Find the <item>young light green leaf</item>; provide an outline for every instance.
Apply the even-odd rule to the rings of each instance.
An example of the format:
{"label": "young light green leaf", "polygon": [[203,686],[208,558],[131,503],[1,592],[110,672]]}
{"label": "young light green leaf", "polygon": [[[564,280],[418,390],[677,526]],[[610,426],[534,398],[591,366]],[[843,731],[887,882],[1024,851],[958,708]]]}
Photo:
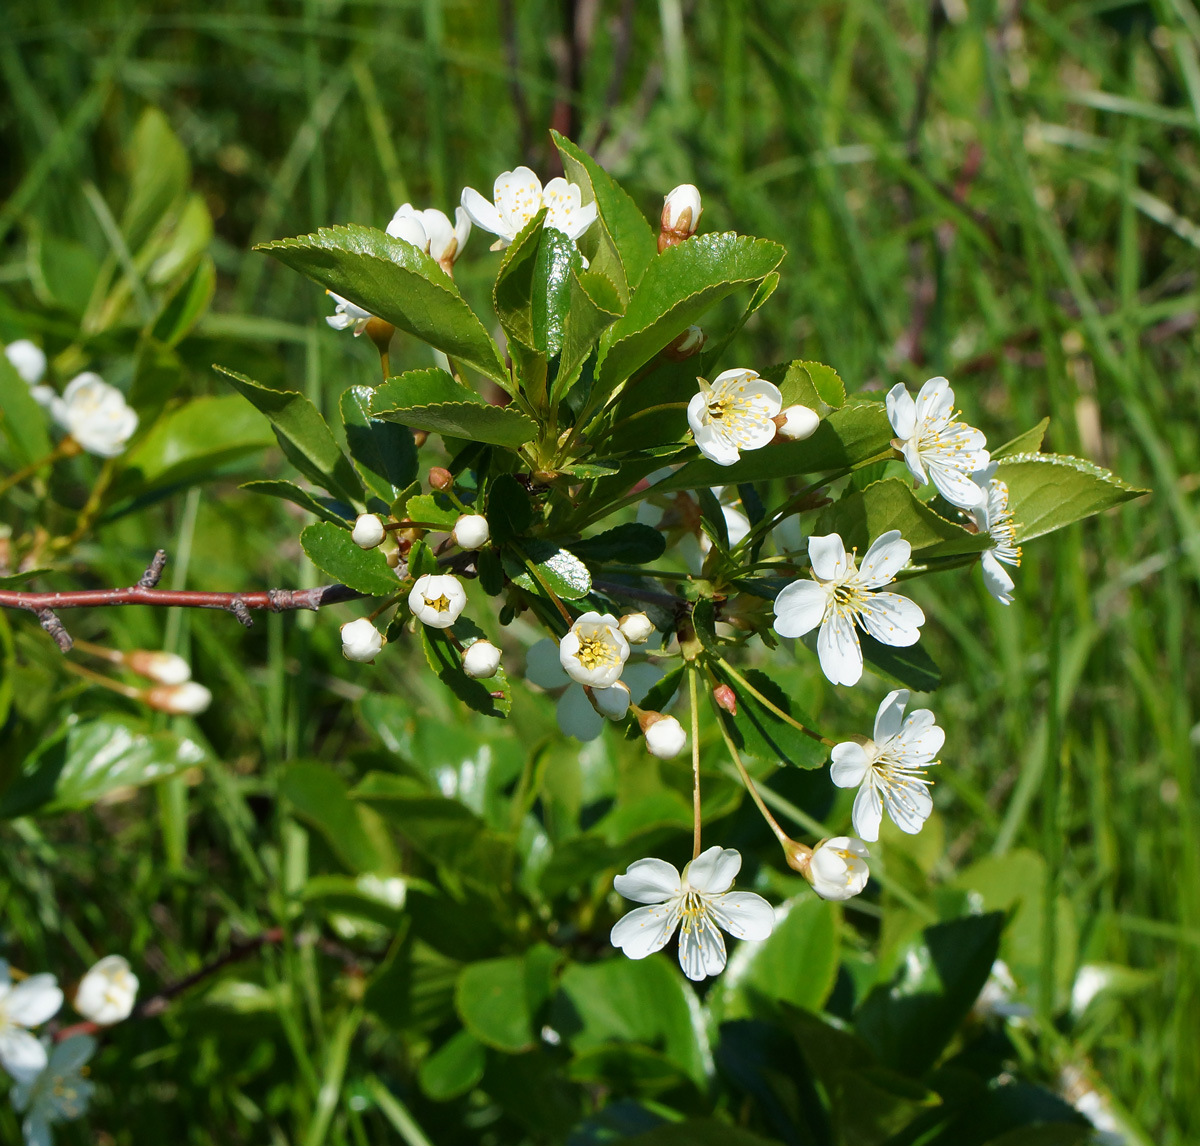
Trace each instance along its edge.
{"label": "young light green leaf", "polygon": [[785,407],[795,404],[804,405],[824,416],[832,410],[841,408],[845,403],[846,394],[843,382],[833,368],[821,363],[796,360],[784,367],[777,367],[764,372],[763,376],[779,386]]}
{"label": "young light green leaf", "polygon": [[409,243],[372,228],[354,225],[320,229],[314,234],[259,245],[254,249],[266,252],[376,316],[444,351],[451,359],[469,365],[506,388],[511,384],[497,347],[450,278],[430,256]]}
{"label": "young light green leaf", "polygon": [[452,529],[461,512],[446,499],[435,494],[419,494],[408,498],[405,509],[408,520],[430,523]]}
{"label": "young light green leaf", "polygon": [[397,493],[416,478],[419,466],[416,446],[411,432],[407,427],[370,416],[370,405],[376,391],[366,386],[352,386],[343,392],[340,402],[348,449],[368,486],[383,500],[390,503]]}
{"label": "young light green leaf", "polygon": [[282,480],[258,480],[241,484],[240,489],[284,499],[302,507],[322,520],[348,531],[352,528],[352,522],[320,502],[317,498],[307,491],[290,482]]}
{"label": "young light green leaf", "polygon": [[337,444],[327,424],[310,400],[298,392],[273,390],[243,375],[220,366],[213,367],[230,378],[235,388],[269,419],[280,446],[289,460],[307,477],[336,496],[349,501],[361,500],[364,495],[363,486],[352,464]]}
{"label": "young light green leaf", "polygon": [[536,436],[537,425],[529,416],[512,406],[503,407],[474,402],[444,402],[401,409],[383,409],[376,405],[372,409],[372,417],[401,423],[410,427],[457,438],[515,449]]}
{"label": "young light green leaf", "polygon": [[1037,425],[1001,446],[990,451],[991,458],[997,461],[1020,454],[1036,454],[1040,452],[1046,432],[1050,423],[1049,417],[1045,417]]}
{"label": "young light green leaf", "polygon": [[302,532],[300,538],[303,549],[314,565],[339,582],[359,592],[375,596],[388,595],[399,592],[400,582],[380,549],[364,550],[354,543],[347,531],[331,524],[323,523],[308,526]]}

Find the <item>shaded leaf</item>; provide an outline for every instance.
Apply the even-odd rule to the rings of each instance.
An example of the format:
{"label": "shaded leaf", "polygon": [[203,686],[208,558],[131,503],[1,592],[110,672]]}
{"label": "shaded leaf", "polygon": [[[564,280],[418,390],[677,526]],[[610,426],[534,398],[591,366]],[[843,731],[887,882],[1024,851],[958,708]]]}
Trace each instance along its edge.
{"label": "shaded leaf", "polygon": [[52,444],[47,427],[47,415],[32,396],[29,385],[21,378],[4,353],[0,353],[0,426],[20,461],[27,464],[40,460],[50,452]]}
{"label": "shaded leaf", "polygon": [[941,669],[919,643],[905,648],[886,645],[860,630],[858,634],[865,660],[876,669],[888,675],[901,684],[916,691],[927,692],[936,690],[941,684]]}
{"label": "shaded leaf", "polygon": [[[818,740],[803,733],[773,712],[734,679],[725,675],[718,665],[714,670],[720,678],[732,688],[737,696],[737,714],[733,718],[733,737],[739,748],[760,759],[777,761],[808,769],[820,767],[829,756],[829,749]],[[789,699],[783,691],[766,673],[752,669],[743,669],[742,674],[751,685],[778,708],[809,729],[816,729],[813,720]]]}
{"label": "shaded leaf", "polygon": [[562,600],[579,600],[591,592],[591,577],[586,566],[575,554],[552,543],[536,539],[527,539],[520,547],[525,556],[536,566],[538,573],[536,577],[514,558],[506,557],[505,564],[509,575],[514,583],[532,592],[543,594],[547,588]]}
{"label": "shaded leaf", "polygon": [[530,528],[533,518],[533,509],[529,495],[512,474],[501,474],[492,481],[488,489],[487,515],[491,537],[498,544],[508,544],[523,536]]}
{"label": "shaded leaf", "polygon": [[340,402],[348,449],[352,458],[358,465],[366,483],[373,492],[388,503],[417,477],[419,465],[417,450],[411,431],[405,426],[371,416],[370,409],[375,390],[365,386],[352,386],[343,392]]}
{"label": "shaded leaf", "polygon": [[321,519],[348,531],[352,528],[352,522],[324,504],[310,493],[291,482],[280,480],[261,480],[242,484],[239,488],[248,491],[276,497],[293,502]]}
{"label": "shaded leaf", "polygon": [[483,1077],[486,1061],[484,1045],[468,1031],[462,1030],[452,1036],[420,1064],[418,1078],[422,1091],[434,1101],[443,1102],[469,1092]]}
{"label": "shaded leaf", "polygon": [[380,596],[400,592],[400,583],[394,571],[388,566],[386,558],[379,548],[364,550],[357,545],[345,529],[326,523],[307,526],[302,532],[300,538],[302,547],[314,565],[339,582],[365,594]]}
{"label": "shaded leaf", "polygon": [[[502,668],[492,677],[481,680],[468,677],[462,668],[461,656],[446,632],[421,625],[421,638],[427,661],[442,681],[456,696],[470,707],[484,715],[499,718],[507,717],[511,707],[507,681]],[[492,696],[496,692],[502,693],[500,697]]]}
{"label": "shaded leaf", "polygon": [[533,1026],[534,1019],[550,996],[552,971],[561,956],[543,944],[530,948],[524,956],[492,959],[470,964],[460,974],[455,993],[456,1008],[465,1026],[481,1043],[509,1053],[517,1053],[532,1049],[536,1042]]}
{"label": "shaded leaf", "polygon": [[280,792],[292,805],[297,815],[321,834],[339,860],[352,872],[359,873],[395,870],[396,858],[387,836],[377,818],[350,798],[346,783],[329,766],[313,762],[301,762],[288,765],[280,779]]}
{"label": "shaded leaf", "polygon": [[656,560],[665,552],[666,540],[662,533],[648,525],[640,523],[623,523],[594,536],[568,543],[567,547],[577,556],[587,561],[620,563],[630,565],[640,565]]}

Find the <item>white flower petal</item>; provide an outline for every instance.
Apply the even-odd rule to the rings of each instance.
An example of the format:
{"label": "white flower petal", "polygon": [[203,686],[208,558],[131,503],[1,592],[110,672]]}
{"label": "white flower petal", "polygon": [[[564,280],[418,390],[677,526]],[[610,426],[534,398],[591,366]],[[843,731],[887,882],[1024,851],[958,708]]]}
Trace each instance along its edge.
{"label": "white flower petal", "polygon": [[930,478],[938,491],[948,502],[960,508],[971,509],[986,500],[986,493],[961,469],[950,467],[939,463],[936,459],[926,456]]}
{"label": "white flower petal", "polygon": [[889,750],[905,762],[929,762],[940,751],[944,743],[945,735],[944,730],[937,726],[934,714],[928,708],[912,712],[889,746]]}
{"label": "white flower petal", "polygon": [[681,930],[679,948],[679,963],[685,974],[691,981],[701,981],[706,977],[718,974],[724,969],[727,959],[724,939],[715,924],[706,913],[696,917],[693,928]]}
{"label": "white flower petal", "polygon": [[37,1026],[49,1020],[62,1008],[63,995],[54,975],[44,973],[33,975],[17,984],[8,995],[4,1004],[8,1019],[24,1027]]}
{"label": "white flower petal", "polygon": [[953,412],[954,394],[946,378],[939,376],[927,380],[923,385],[915,402],[915,411],[917,419],[923,423],[940,418],[949,418]]}
{"label": "white flower petal", "polygon": [[844,544],[839,534],[834,533],[826,536],[810,536],[808,543],[808,551],[812,570],[815,576],[823,581],[835,581],[844,577],[849,567]]}
{"label": "white flower petal", "polygon": [[830,778],[837,787],[846,788],[858,786],[867,776],[872,757],[863,746],[854,741],[847,741],[834,746],[831,752]]}
{"label": "white flower petal", "polygon": [[710,895],[716,895],[727,891],[736,877],[742,863],[741,853],[734,849],[724,849],[719,846],[713,846],[703,852],[686,867],[683,877],[691,889]]}
{"label": "white flower petal", "polygon": [[880,704],[874,724],[873,737],[876,743],[882,745],[898,733],[902,727],[905,709],[910,698],[910,692],[906,688],[890,692]]}
{"label": "white flower petal", "polygon": [[774,909],[766,899],[752,892],[732,892],[716,897],[710,904],[710,910],[714,919],[721,928],[738,939],[759,941],[768,938],[773,930],[775,919]]}
{"label": "white flower petal", "polygon": [[642,903],[660,903],[679,896],[682,890],[682,881],[680,873],[672,864],[657,858],[644,858],[631,863],[626,872],[614,878],[614,889],[625,898]]}
{"label": "white flower petal", "polygon": [[[889,815],[901,830],[909,834],[917,834],[932,811],[932,800],[925,785],[918,781],[897,781],[884,792],[884,799]],[[872,838],[863,835],[864,839]]]}
{"label": "white flower petal", "polygon": [[515,237],[539,211],[544,203],[541,181],[532,170],[524,166],[520,166],[512,171],[501,173],[494,182],[494,201],[502,219],[507,226],[509,234]]}
{"label": "white flower petal", "polygon": [[862,678],[863,660],[860,642],[852,621],[844,615],[834,613],[822,624],[818,635],[817,650],[822,670],[832,684],[855,685]]}
{"label": "white flower petal", "polygon": [[992,551],[985,550],[980,558],[985,588],[1000,603],[1006,605],[1011,604],[1013,600],[1012,591],[1016,584]]}
{"label": "white flower petal", "polygon": [[727,436],[720,427],[707,423],[697,429],[693,427],[693,435],[697,446],[703,455],[718,465],[729,466],[740,460],[740,453],[738,448],[730,442]]}
{"label": "white flower petal", "polygon": [[858,791],[852,808],[852,822],[855,833],[863,840],[872,842],[878,840],[880,826],[882,818],[882,806],[879,795],[873,784],[868,780]]}
{"label": "white flower petal", "polygon": [[466,186],[461,193],[461,205],[471,222],[488,232],[511,240],[514,236],[492,202],[487,199],[474,189]]}
{"label": "white flower petal", "polygon": [[885,404],[889,420],[898,439],[907,440],[912,436],[916,426],[916,407],[911,395],[903,383],[896,383],[887,394]]}
{"label": "white flower petal", "polygon": [[899,530],[890,530],[880,535],[870,546],[862,560],[857,581],[863,587],[874,589],[893,581],[896,574],[911,558],[911,544],[903,538]]}
{"label": "white flower petal", "polygon": [[924,612],[909,599],[893,593],[874,593],[869,597],[860,614],[863,626],[877,641],[895,647],[906,647],[917,643],[920,637],[919,626],[925,622]]}
{"label": "white flower petal", "polygon": [[632,959],[642,959],[662,949],[670,939],[678,923],[678,914],[669,903],[634,909],[618,920],[610,931],[610,942]]}
{"label": "white flower petal", "polygon": [[799,580],[783,588],[773,604],[776,618],[772,626],[775,632],[784,637],[800,637],[817,627],[824,618],[829,604],[830,596],[828,589],[812,580]]}
{"label": "white flower petal", "polygon": [[928,484],[929,479],[924,466],[918,443],[915,438],[905,441],[902,447],[902,453],[912,475],[919,485],[924,485]]}
{"label": "white flower petal", "polygon": [[0,1065],[19,1083],[30,1083],[40,1074],[47,1064],[47,1052],[41,1042],[30,1033],[18,1027],[8,1026],[0,1031]]}

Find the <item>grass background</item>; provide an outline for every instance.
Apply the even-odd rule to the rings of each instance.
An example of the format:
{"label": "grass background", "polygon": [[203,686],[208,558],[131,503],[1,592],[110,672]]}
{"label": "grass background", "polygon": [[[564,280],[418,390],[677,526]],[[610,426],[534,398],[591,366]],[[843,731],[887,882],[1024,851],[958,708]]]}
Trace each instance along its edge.
{"label": "grass background", "polygon": [[[948,882],[965,863],[1027,847],[1044,854],[1048,896],[1066,894],[1075,909],[1079,957],[1150,970],[1151,981],[1082,1037],[1082,1050],[1155,1142],[1184,1144],[1200,1138],[1200,853],[1195,782],[1197,723],[1198,462],[1197,249],[1200,244],[1200,16],[1191,1],[1073,3],[733,0],[302,2],[215,4],[46,1],[8,11],[0,41],[3,275],[13,283],[24,273],[16,235],[40,223],[82,238],[97,233],[78,184],[115,185],[121,179],[120,146],[147,102],[163,108],[186,147],[214,221],[219,294],[188,354],[194,391],[220,390],[205,368],[232,339],[265,379],[302,384],[319,399],[372,375],[371,354],[322,327],[325,303],[303,279],[247,251],[253,243],[340,221],[383,223],[401,200],[450,209],[465,183],[487,192],[494,174],[521,161],[551,174],[550,125],[590,148],[653,216],[667,188],[688,180],[704,191],[706,230],[731,228],[784,241],[790,252],[778,292],[741,335],[730,361],[817,358],[833,363],[854,390],[948,374],[968,416],[997,443],[1046,415],[1052,449],[1089,457],[1154,494],[1028,550],[1012,608],[995,607],[973,578],[926,586],[933,655],[951,670],[936,706],[955,738],[940,777],[946,837],[934,874]],[[269,759],[305,736],[303,703],[284,700],[283,629],[274,616],[245,656],[189,625],[206,658],[246,686],[232,707],[258,726]],[[199,528],[209,543],[193,557],[193,584],[229,588],[245,579],[294,577],[298,555],[245,537],[256,512],[195,498],[170,508],[175,527]],[[483,311],[494,265],[477,233],[457,272],[465,293]],[[148,859],[131,861],[137,893],[154,900],[161,876]],[[36,840],[5,862],[37,864]]]}

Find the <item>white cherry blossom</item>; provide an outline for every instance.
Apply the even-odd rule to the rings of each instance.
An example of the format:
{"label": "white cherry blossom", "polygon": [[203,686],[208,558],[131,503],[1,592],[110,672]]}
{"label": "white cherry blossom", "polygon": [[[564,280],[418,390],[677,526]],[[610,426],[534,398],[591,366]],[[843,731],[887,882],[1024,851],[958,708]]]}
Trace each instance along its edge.
{"label": "white cherry blossom", "polygon": [[854,685],[862,678],[863,657],[856,624],[881,643],[897,647],[911,646],[920,639],[919,627],[926,621],[922,610],[914,602],[898,594],[877,591],[894,580],[895,575],[909,560],[912,548],[896,529],[879,536],[863,557],[861,570],[856,566],[854,554],[848,555],[839,534],[809,537],[808,548],[812,569],[812,580],[799,580],[784,588],[776,598],[774,630],[783,637],[801,637],[819,625],[817,649],[822,670],[832,683]]}
{"label": "white cherry blossom", "polygon": [[896,384],[886,396],[886,407],[889,419],[897,437],[896,441],[914,478],[921,486],[931,481],[940,494],[953,505],[966,509],[977,505],[983,496],[970,475],[986,466],[990,460],[983,432],[954,419],[954,393],[945,377],[934,377],[924,383],[915,401],[903,383]]}
{"label": "white cherry blossom", "polygon": [[0,959],[0,1065],[19,1083],[31,1083],[47,1065],[46,1048],[29,1030],[50,1020],[62,1007],[63,995],[53,974],[35,974],[13,985],[7,961]]}
{"label": "white cherry blossom", "polygon": [[620,677],[630,652],[629,643],[620,630],[617,618],[611,614],[600,614],[594,611],[582,614],[559,643],[559,658],[562,667],[573,680],[583,685],[606,688],[615,684]]}
{"label": "white cherry blossom", "polygon": [[776,427],[772,420],[782,409],[782,397],[778,388],[750,369],[734,368],[723,372],[711,382],[699,377],[700,391],[689,402],[686,415],[696,443],[703,455],[719,465],[728,466],[739,461],[741,450],[755,450],[768,445],[775,437]]}
{"label": "white cherry blossom", "polygon": [[52,1146],[52,1126],[56,1123],[78,1120],[86,1113],[95,1086],[86,1076],[85,1067],[97,1048],[97,1040],[89,1035],[74,1035],[57,1044],[50,1050],[45,1068],[32,1080],[16,1084],[10,1093],[15,1111],[25,1115],[22,1126],[26,1146]]}
{"label": "white cherry blossom", "polygon": [[43,350],[29,339],[18,339],[5,346],[5,355],[20,377],[31,387],[39,384],[46,371],[47,358]]}
{"label": "white cherry blossom", "polygon": [[923,778],[928,768],[938,763],[934,758],[943,746],[945,736],[930,710],[921,709],[904,716],[910,694],[907,689],[890,692],[880,704],[874,726],[874,739],[842,742],[832,749],[831,778],[836,786],[846,788],[859,787],[851,813],[854,830],[864,841],[878,840],[883,809],[905,833],[917,834],[933,809],[928,789],[930,782]]}
{"label": "white cherry blossom", "polygon": [[482,229],[499,237],[491,249],[498,250],[507,247],[543,206],[547,208],[545,227],[565,233],[571,240],[578,240],[593,224],[598,214],[595,202],[583,205],[581,188],[561,177],[552,178],[544,188],[536,174],[527,167],[521,166],[513,170],[502,172],[494,182],[494,204],[471,187],[463,188],[461,203],[471,221]]}
{"label": "white cherry blossom", "polygon": [[431,627],[443,629],[450,628],[458,619],[466,606],[466,594],[458,579],[451,574],[425,574],[417,579],[408,597],[408,606],[419,621]]}
{"label": "white cherry blossom", "polygon": [[127,403],[121,391],[105,382],[96,373],[86,372],[75,377],[66,387],[61,398],[54,398],[51,404],[51,413],[60,426],[86,451],[105,458],[114,457],[122,453],[138,425],[138,415]]}
{"label": "white cherry blossom", "polygon": [[871,856],[864,843],[854,837],[840,836],[821,841],[814,849],[810,857],[805,875],[818,895],[828,900],[845,900],[859,894],[864,890],[869,878],[868,860]]}
{"label": "white cherry blossom", "polygon": [[367,311],[332,291],[325,291],[336,303],[335,315],[325,317],[327,324],[335,330],[343,330],[352,328],[355,336],[360,336],[373,316]]}
{"label": "white cherry blossom", "polygon": [[610,941],[632,959],[642,959],[664,948],[679,927],[679,963],[688,979],[700,981],[723,970],[727,960],[725,944],[719,928],[740,939],[765,940],[774,928],[774,908],[757,893],[730,891],[741,864],[741,856],[735,849],[709,848],[685,867],[682,877],[673,865],[655,857],[638,860],[613,881],[615,890],[625,898],[647,905],[628,912],[611,930]]}
{"label": "white cherry blossom", "polygon": [[619,628],[630,644],[643,644],[655,633],[655,627],[653,623],[645,612],[638,612],[624,615],[619,619]]}
{"label": "white cherry blossom", "polygon": [[972,477],[983,491],[983,500],[975,507],[967,511],[979,531],[989,533],[995,545],[981,554],[981,564],[985,587],[996,600],[1005,605],[1012,604],[1014,581],[1002,565],[1019,566],[1021,561],[1021,549],[1015,543],[1016,524],[1009,506],[1009,493],[1007,484],[994,477],[999,463],[993,462]]}
{"label": "white cherry blossom", "polygon": [[73,1007],[84,1018],[103,1026],[111,1025],[125,1020],[132,1012],[139,986],[138,978],[133,973],[127,959],[120,955],[110,955],[99,960],[83,977],[76,990]]}
{"label": "white cherry blossom", "polygon": [[820,423],[819,415],[807,406],[796,404],[784,408],[776,418],[779,437],[791,441],[805,440],[814,434]]}
{"label": "white cherry blossom", "polygon": [[456,208],[454,225],[445,213],[434,208],[418,210],[406,202],[395,213],[387,229],[388,234],[404,240],[425,251],[449,273],[462,252],[471,230],[471,220],[462,206]]}

